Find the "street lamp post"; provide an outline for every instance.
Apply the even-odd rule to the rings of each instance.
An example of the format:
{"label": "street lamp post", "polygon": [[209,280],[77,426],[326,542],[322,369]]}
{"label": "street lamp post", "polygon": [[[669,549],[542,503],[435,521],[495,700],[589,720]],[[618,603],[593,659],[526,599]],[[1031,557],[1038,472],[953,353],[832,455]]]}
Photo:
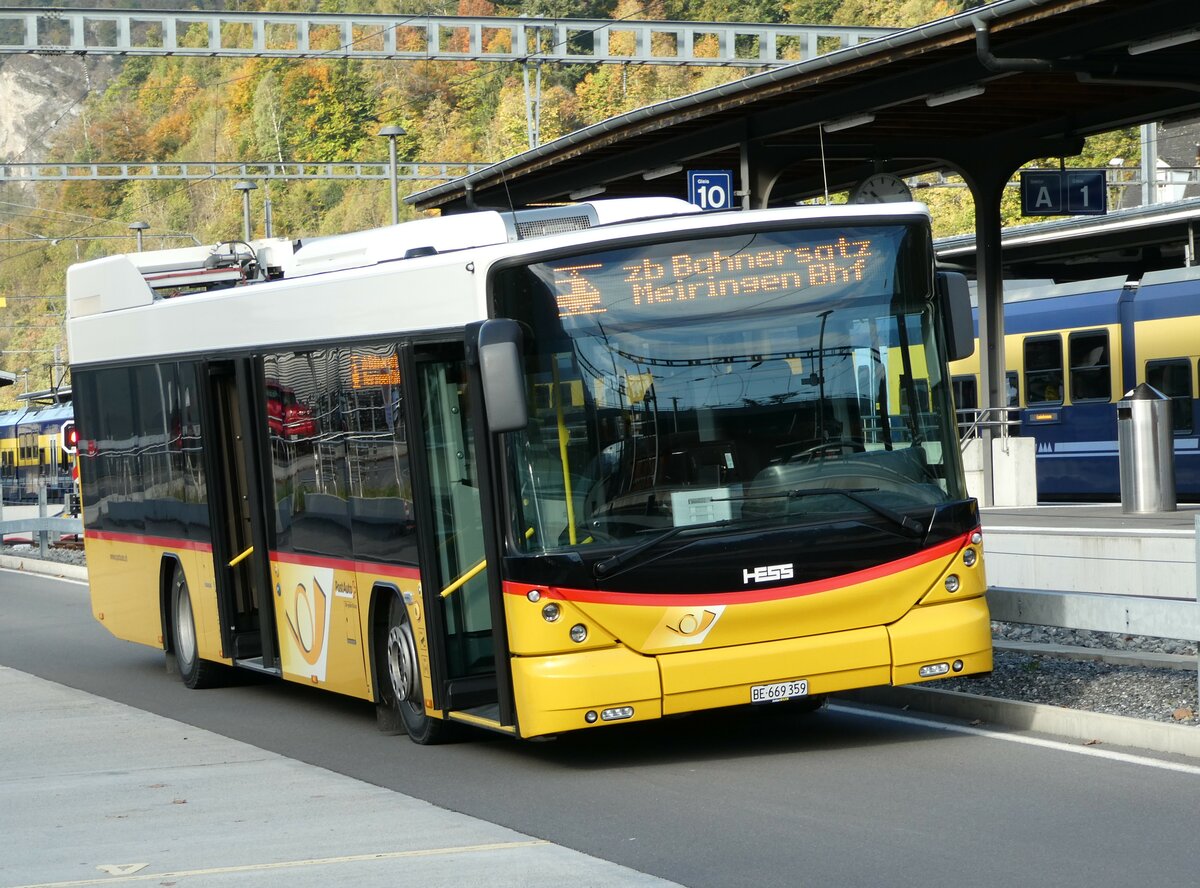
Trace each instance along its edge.
{"label": "street lamp post", "polygon": [[136,248],[138,252],[143,252],[143,232],[149,229],[149,224],[144,221],[135,221],[128,226],[129,229],[134,231],[136,235]]}
{"label": "street lamp post", "polygon": [[243,202],[243,239],[247,244],[251,239],[250,200],[250,192],[257,189],[257,185],[253,182],[244,180],[236,183],[233,187],[242,192]]}
{"label": "street lamp post", "polygon": [[406,135],[406,131],[402,126],[394,125],[381,127],[379,135],[389,138],[389,171],[392,225],[398,224],[399,220],[397,158],[397,137]]}

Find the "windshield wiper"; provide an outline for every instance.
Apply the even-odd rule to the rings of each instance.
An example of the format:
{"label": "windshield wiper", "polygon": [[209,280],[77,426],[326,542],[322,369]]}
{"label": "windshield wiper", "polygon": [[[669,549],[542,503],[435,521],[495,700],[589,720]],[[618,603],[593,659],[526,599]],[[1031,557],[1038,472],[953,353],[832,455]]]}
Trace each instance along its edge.
{"label": "windshield wiper", "polygon": [[593,574],[599,579],[610,575],[621,567],[662,543],[686,531],[694,530],[715,529],[734,525],[745,526],[743,522],[733,519],[721,519],[721,520],[676,526],[656,535],[641,543],[598,562],[593,567]]}
{"label": "windshield wiper", "polygon": [[888,520],[900,527],[916,535],[925,536],[926,527],[909,515],[897,512],[860,495],[864,493],[878,492],[880,488],[799,488],[775,494],[762,494],[743,497],[743,499],[768,499],[775,498],[798,499],[812,496],[841,495]]}
{"label": "windshield wiper", "polygon": [[[736,525],[740,531],[778,523],[779,516],[749,522],[735,519],[729,519],[675,526],[660,533],[639,544],[596,563],[593,567],[593,574],[598,580],[610,576],[620,568],[657,547],[662,543],[687,531],[724,528]],[[877,492],[880,488],[799,488],[776,494],[767,494],[713,499],[713,502],[777,498],[799,499],[803,497],[834,494],[848,498],[916,536],[924,536],[927,530],[920,522],[908,515],[903,514],[876,503],[859,494]]]}

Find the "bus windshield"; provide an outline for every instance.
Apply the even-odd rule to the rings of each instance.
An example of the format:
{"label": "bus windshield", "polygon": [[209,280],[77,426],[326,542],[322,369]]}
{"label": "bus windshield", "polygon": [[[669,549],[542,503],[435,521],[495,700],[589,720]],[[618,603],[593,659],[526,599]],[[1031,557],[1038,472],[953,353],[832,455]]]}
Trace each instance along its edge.
{"label": "bus windshield", "polygon": [[927,249],[928,232],[919,225],[893,224],[840,228],[797,228],[622,248],[501,269],[494,278],[498,314],[519,320],[526,329],[526,367],[531,419],[527,428],[508,437],[514,544],[521,552],[543,554],[598,547],[633,549],[664,533],[677,535],[845,520],[919,540],[936,506],[966,497]]}

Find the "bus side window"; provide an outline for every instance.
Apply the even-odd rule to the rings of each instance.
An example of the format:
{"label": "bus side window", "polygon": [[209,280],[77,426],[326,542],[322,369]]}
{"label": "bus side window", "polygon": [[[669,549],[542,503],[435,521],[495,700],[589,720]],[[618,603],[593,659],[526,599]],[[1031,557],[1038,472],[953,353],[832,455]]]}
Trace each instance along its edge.
{"label": "bus side window", "polygon": [[1173,431],[1177,434],[1191,434],[1194,428],[1192,402],[1193,396],[1191,362],[1185,358],[1147,361],[1145,377],[1148,384],[1172,400]]}
{"label": "bus side window", "polygon": [[1061,404],[1063,400],[1063,378],[1062,343],[1059,334],[1048,336],[1028,337],[1023,341],[1026,397],[1028,404]]}
{"label": "bus side window", "polygon": [[1108,331],[1104,330],[1081,331],[1069,334],[1069,347],[1071,398],[1073,402],[1102,400],[1106,402],[1112,399]]}

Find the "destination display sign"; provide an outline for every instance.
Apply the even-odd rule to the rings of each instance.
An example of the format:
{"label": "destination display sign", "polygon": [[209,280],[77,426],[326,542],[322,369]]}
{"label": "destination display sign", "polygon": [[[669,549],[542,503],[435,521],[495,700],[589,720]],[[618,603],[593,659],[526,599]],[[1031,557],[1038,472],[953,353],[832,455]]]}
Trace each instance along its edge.
{"label": "destination display sign", "polygon": [[779,232],[618,251],[550,263],[538,269],[539,276],[551,286],[560,319],[610,313],[663,315],[680,311],[705,313],[753,306],[769,301],[777,306],[780,300],[805,299],[815,294],[829,295],[852,287],[858,292],[877,292],[892,285],[898,243],[904,232],[900,227],[867,229]]}

